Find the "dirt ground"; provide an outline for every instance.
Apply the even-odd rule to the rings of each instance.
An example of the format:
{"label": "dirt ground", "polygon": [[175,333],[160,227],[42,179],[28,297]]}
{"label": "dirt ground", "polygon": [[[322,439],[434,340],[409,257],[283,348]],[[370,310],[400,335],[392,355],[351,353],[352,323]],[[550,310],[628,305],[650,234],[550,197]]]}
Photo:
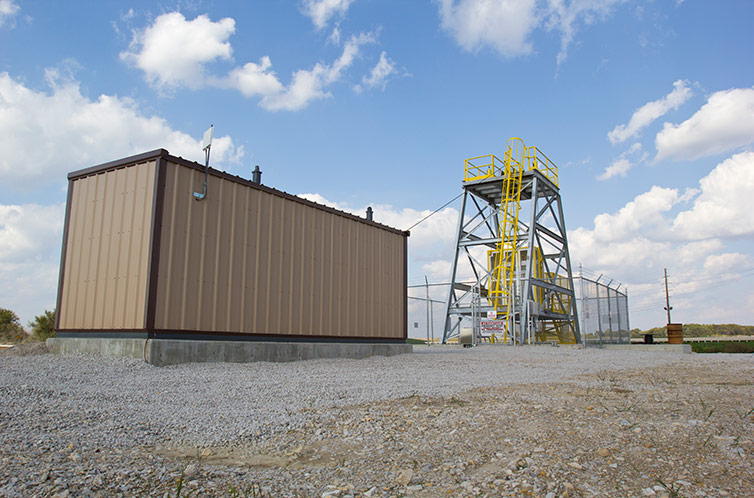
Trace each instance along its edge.
{"label": "dirt ground", "polygon": [[754,492],[754,379],[750,368],[743,373],[723,364],[711,371],[709,366],[662,368],[639,372],[604,372],[579,381],[552,385],[523,385],[473,390],[449,399],[414,397],[363,406],[351,406],[329,414],[313,413],[313,423],[306,430],[290,432],[246,448],[158,448],[162,455],[194,463],[207,471],[215,466],[254,466],[267,469],[255,483],[273,493],[349,495],[483,496],[516,495],[553,496],[753,496]]}

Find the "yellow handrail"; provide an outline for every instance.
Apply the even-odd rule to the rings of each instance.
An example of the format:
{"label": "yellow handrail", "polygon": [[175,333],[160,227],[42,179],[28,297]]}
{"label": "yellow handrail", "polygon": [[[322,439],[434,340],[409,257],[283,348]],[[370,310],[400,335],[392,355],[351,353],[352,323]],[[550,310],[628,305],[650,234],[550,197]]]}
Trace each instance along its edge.
{"label": "yellow handrail", "polygon": [[483,179],[493,177],[503,173],[504,169],[504,165],[502,161],[494,155],[490,154],[466,159],[464,162],[464,181],[470,181]]}
{"label": "yellow handrail", "polygon": [[[505,161],[502,161],[493,154],[489,154],[466,159],[464,162],[464,181],[473,181],[505,175]],[[557,166],[540,150],[535,146],[531,146],[527,147],[523,146],[523,153],[521,156],[520,151],[514,153],[514,160],[520,157],[521,163],[521,168],[525,171],[538,170],[559,188],[559,179]],[[523,144],[521,139],[516,138],[510,140],[516,140]]]}
{"label": "yellow handrail", "polygon": [[525,161],[527,170],[537,170],[541,172],[558,187],[558,175],[557,166],[541,151],[535,146],[526,147]]}

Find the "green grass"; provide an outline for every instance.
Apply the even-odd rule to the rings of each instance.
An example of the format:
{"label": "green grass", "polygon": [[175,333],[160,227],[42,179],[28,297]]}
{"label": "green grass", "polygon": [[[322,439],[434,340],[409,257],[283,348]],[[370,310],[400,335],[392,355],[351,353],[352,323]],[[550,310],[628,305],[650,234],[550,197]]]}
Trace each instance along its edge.
{"label": "green grass", "polygon": [[718,341],[716,342],[690,342],[690,344],[694,353],[754,353],[754,341],[744,341],[740,342],[728,341]]}
{"label": "green grass", "polygon": [[406,340],[406,344],[426,344],[426,340],[417,339],[411,338],[407,338]]}

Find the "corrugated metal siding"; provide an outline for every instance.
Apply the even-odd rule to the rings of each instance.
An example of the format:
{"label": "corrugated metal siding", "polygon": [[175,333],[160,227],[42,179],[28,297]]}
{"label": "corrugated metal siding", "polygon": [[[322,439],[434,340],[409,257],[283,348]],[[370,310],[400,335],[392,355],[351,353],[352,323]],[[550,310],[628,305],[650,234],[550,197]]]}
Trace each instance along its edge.
{"label": "corrugated metal siding", "polygon": [[141,329],[145,327],[145,311],[148,276],[149,250],[155,172],[156,162],[152,161],[72,180],[70,186],[72,190],[60,307],[59,329],[79,330],[98,329]]}
{"label": "corrugated metal siding", "polygon": [[203,172],[168,161],[167,166],[158,276],[155,328],[159,330],[288,335],[400,339],[404,337],[405,313],[405,236],[290,199],[219,177],[209,176],[208,197],[202,201],[193,200],[192,192],[201,190]]}

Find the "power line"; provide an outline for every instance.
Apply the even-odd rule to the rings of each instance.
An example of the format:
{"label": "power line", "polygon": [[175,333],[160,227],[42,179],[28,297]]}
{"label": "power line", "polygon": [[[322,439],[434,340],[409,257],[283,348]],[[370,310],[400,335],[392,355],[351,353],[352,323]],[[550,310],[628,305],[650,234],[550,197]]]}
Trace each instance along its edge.
{"label": "power line", "polygon": [[425,217],[420,220],[416,223],[407,229],[407,231],[409,231],[421,223],[441,210],[457,199],[462,195],[463,195],[463,192],[462,192],[448,202],[447,202],[442,206],[438,208],[434,211]]}

